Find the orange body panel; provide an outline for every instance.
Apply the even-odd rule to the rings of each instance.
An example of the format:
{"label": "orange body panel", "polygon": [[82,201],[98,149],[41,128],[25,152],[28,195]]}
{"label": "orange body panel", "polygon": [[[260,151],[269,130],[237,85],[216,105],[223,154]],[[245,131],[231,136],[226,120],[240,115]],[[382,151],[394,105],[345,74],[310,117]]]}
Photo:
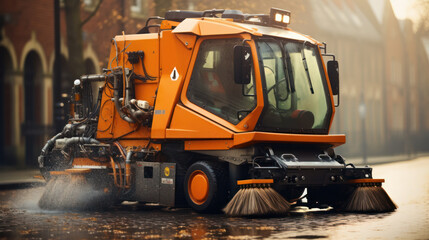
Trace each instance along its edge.
{"label": "orange body panel", "polygon": [[273,133],[267,132],[248,132],[244,133],[237,133],[233,134],[233,139],[215,140],[193,140],[185,141],[185,150],[225,150],[233,148],[239,148],[249,146],[258,143],[298,143],[319,144],[328,145],[334,147],[340,146],[345,143],[345,135],[318,135],[296,134]]}
{"label": "orange body panel", "polygon": [[[145,52],[145,59],[144,63],[149,74],[158,80],[143,83],[136,80],[135,85],[135,99],[148,101],[151,106],[155,106],[152,124],[150,128],[128,123],[121,119],[112,100],[113,93],[112,86],[105,88],[103,96],[100,117],[98,125],[97,138],[102,139],[110,139],[124,136],[120,142],[125,147],[140,148],[151,147],[159,151],[161,145],[151,143],[149,139],[164,140],[185,139],[185,150],[221,150],[244,147],[257,143],[267,142],[280,143],[303,143],[324,144],[335,147],[345,143],[345,135],[320,135],[253,132],[264,106],[262,82],[256,47],[251,37],[263,35],[258,31],[259,26],[253,28],[235,23],[224,19],[203,19],[187,19],[180,23],[165,21],[161,23],[162,31],[158,34],[143,34],[116,36],[117,50],[113,41],[110,56],[111,68],[123,65],[127,68],[132,69],[132,65],[127,61],[127,56],[124,52],[141,50]],[[236,125],[225,120],[190,102],[187,98],[186,93],[201,42],[212,38],[238,38],[247,39],[252,51],[255,75],[256,99],[257,104],[254,110]],[[134,64],[134,70],[137,74],[144,75],[141,64]],[[327,79],[331,101],[334,102],[328,78]],[[335,110],[333,105],[331,124]],[[323,66],[326,77],[326,68]],[[311,42],[315,40],[308,38]],[[116,60],[117,51],[119,54]]]}
{"label": "orange body panel", "polygon": [[96,162],[88,158],[74,158],[73,161],[73,165],[76,166],[110,166],[109,162],[104,163]]}
{"label": "orange body panel", "polygon": [[292,134],[261,132],[248,132],[246,133],[234,134],[234,147],[240,147],[248,145],[255,143],[268,142],[273,142],[296,143],[304,143],[327,144],[335,147],[345,143],[345,135],[318,135],[296,134]]}
{"label": "orange body panel", "polygon": [[[157,139],[164,139],[166,134],[166,130],[172,117],[174,108],[178,101],[185,77],[186,77],[188,67],[192,52],[192,49],[188,49],[171,31],[163,31],[161,35],[161,77],[157,94],[157,101],[155,107],[151,132],[151,137]],[[171,78],[173,71],[176,71],[177,77],[176,79]],[[193,39],[189,39],[190,42]]]}
{"label": "orange body panel", "polygon": [[[140,34],[138,35],[125,35],[125,43],[124,45],[124,36],[116,36],[115,38],[118,48],[118,64],[116,61],[116,51],[114,41],[112,44],[109,63],[111,63],[110,67],[114,68],[121,65],[125,62],[125,68],[133,69],[133,66],[127,61],[128,57],[125,52],[143,50],[145,53],[144,62],[147,71],[149,75],[159,78],[159,43],[158,34]],[[139,127],[138,124],[131,124],[121,119],[111,98],[113,97],[113,86],[104,88],[100,113],[100,119],[98,124],[97,139],[110,138],[117,138],[126,135],[127,138],[150,138],[150,129],[146,127]],[[148,101],[151,106],[153,106],[155,101],[155,93],[158,86],[158,80],[143,83],[140,81],[135,81],[135,93],[136,99]],[[140,75],[144,75],[144,74],[141,64],[134,64],[134,72]],[[122,52],[125,45],[126,51]]]}
{"label": "orange body panel", "polygon": [[188,151],[205,150],[227,150],[233,147],[234,146],[233,141],[232,139],[225,139],[223,140],[192,140],[184,141],[184,149]]}
{"label": "orange body panel", "polygon": [[175,109],[173,118],[170,127],[167,131],[166,138],[173,139],[173,138],[180,139],[219,139],[232,138],[233,132],[217,124],[203,116],[196,113],[178,104]]}
{"label": "orange body panel", "polygon": [[238,34],[245,33],[250,33],[257,36],[262,36],[262,34],[258,32],[254,29],[243,27],[236,24],[232,24],[231,20],[207,18],[203,18],[204,21],[200,21],[203,19],[186,19],[173,30],[173,33],[187,33],[194,34],[200,36],[228,35]]}
{"label": "orange body panel", "polygon": [[179,23],[180,22],[171,21],[167,20],[163,20],[165,21],[162,21],[160,25],[160,29],[165,30],[169,30],[176,27]]}
{"label": "orange body panel", "polygon": [[191,49],[193,49],[195,46],[196,41],[197,37],[195,35],[189,34],[175,34],[176,37],[184,44],[186,48]]}

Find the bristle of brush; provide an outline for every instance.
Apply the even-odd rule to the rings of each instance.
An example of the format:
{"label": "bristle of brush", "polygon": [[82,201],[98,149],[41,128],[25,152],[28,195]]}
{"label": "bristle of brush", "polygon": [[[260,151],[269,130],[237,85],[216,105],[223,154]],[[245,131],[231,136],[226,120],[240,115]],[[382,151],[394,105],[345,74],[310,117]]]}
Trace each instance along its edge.
{"label": "bristle of brush", "polygon": [[383,188],[379,185],[358,185],[349,198],[344,207],[344,211],[355,212],[390,212],[396,210],[397,206],[392,200]]}
{"label": "bristle of brush", "polygon": [[253,216],[274,215],[278,215],[286,213],[290,209],[290,204],[278,193],[268,185],[257,185],[253,184],[249,186],[242,187],[231,200],[223,210],[227,215],[232,216]]}
{"label": "bristle of brush", "polygon": [[64,185],[65,186],[69,180],[70,176],[66,175],[62,176],[56,176],[51,178],[47,183],[43,194],[39,200],[39,207],[43,209],[58,209],[58,203],[59,205],[58,197],[59,193],[63,192]]}
{"label": "bristle of brush", "polygon": [[85,210],[91,208],[96,208],[102,203],[101,201],[104,194],[100,191],[95,191],[87,182],[85,176],[81,175],[64,175],[60,176],[52,177],[45,186],[45,190],[39,201],[39,207],[43,209],[54,210]]}

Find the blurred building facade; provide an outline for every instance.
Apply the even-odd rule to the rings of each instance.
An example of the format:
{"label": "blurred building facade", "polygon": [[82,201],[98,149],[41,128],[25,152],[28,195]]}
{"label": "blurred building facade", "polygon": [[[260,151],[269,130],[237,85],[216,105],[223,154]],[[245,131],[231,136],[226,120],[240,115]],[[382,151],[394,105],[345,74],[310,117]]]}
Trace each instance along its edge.
{"label": "blurred building facade", "polygon": [[[53,133],[53,104],[52,95],[53,87],[54,43],[54,0],[28,1],[18,0],[20,1],[0,1],[1,30],[0,51],[1,109],[1,119],[0,165],[31,166],[36,166],[37,158],[44,143]],[[87,24],[83,25],[83,32],[85,71],[89,73],[100,73],[108,59],[111,38],[123,31],[132,33],[136,32],[144,26],[145,18],[154,14],[148,11],[149,0],[140,0],[136,1],[126,0],[121,1],[111,0],[104,0],[96,13]],[[66,39],[66,28],[64,8],[64,2],[60,0],[61,34],[61,92],[65,94],[70,92],[73,81],[66,73],[73,70],[73,66],[69,66],[67,62],[69,56]],[[89,15],[96,7],[98,0],[83,0],[81,14],[83,19]]]}
{"label": "blurred building facade", "polygon": [[426,96],[423,92],[429,90],[428,79],[427,59],[421,59],[418,53],[423,51],[422,40],[417,38],[413,31],[412,21],[397,21],[389,0],[372,1],[368,0],[305,0],[307,10],[294,18],[311,15],[312,20],[300,23],[295,29],[309,34],[320,41],[327,42],[329,52],[335,53],[340,63],[341,95],[341,104],[337,111],[332,130],[337,133],[346,133],[348,143],[338,149],[347,156],[404,154],[410,155],[423,151],[427,151],[428,131],[427,124],[429,120],[425,106],[429,103]]}
{"label": "blurred building facade", "polygon": [[[216,8],[240,9],[244,12],[255,13],[268,12],[271,6],[292,10],[292,29],[310,35],[320,41],[328,43],[327,52],[335,54],[340,63],[341,97],[332,129],[333,133],[346,133],[348,144],[339,148],[339,152],[348,156],[403,154],[412,154],[429,150],[429,111],[425,109],[429,104],[429,80],[429,39],[419,39],[414,33],[411,21],[397,21],[388,0],[291,0],[244,1],[172,0],[168,1],[146,0],[103,0],[96,14],[83,28],[84,56],[87,73],[99,73],[107,64],[111,38],[121,32],[134,33],[143,27],[147,18],[164,9],[179,9],[202,10]],[[0,165],[33,166],[44,142],[52,133],[53,106],[52,99],[52,83],[54,56],[54,0],[28,1],[0,1],[1,32],[0,47],[1,120]],[[73,66],[67,64],[69,54],[67,49],[65,15],[61,7],[61,68],[72,71]],[[91,14],[99,0],[82,0],[82,19]],[[73,80],[64,72],[61,77],[62,93],[69,93]]]}

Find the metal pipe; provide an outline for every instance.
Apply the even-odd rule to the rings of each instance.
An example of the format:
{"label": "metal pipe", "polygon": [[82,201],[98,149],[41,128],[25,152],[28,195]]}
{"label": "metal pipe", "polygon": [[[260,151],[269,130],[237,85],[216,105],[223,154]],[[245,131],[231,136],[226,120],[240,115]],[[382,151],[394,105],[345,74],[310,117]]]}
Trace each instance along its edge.
{"label": "metal pipe", "polygon": [[126,159],[126,156],[124,151],[122,147],[119,142],[114,142],[114,144],[118,149],[120,152],[120,153],[124,160]]}
{"label": "metal pipe", "polygon": [[127,154],[125,164],[125,179],[126,177],[125,186],[126,188],[130,188],[131,186],[131,158],[133,154],[133,152],[132,151],[128,151]]}
{"label": "metal pipe", "polygon": [[124,186],[124,184],[122,176],[122,167],[120,163],[120,162],[117,163],[118,167],[119,177],[119,182],[120,188],[123,188]]}
{"label": "metal pipe", "polygon": [[114,161],[112,156],[110,156],[112,171],[113,169],[114,184],[115,186],[119,188],[120,187],[118,183],[117,182],[116,167],[116,165]]}
{"label": "metal pipe", "polygon": [[54,146],[57,139],[62,137],[63,135],[63,133],[61,132],[56,135],[49,140],[47,142],[43,148],[39,157],[38,158],[39,167],[41,168],[44,167],[44,158],[47,154]]}
{"label": "metal pipe", "polygon": [[91,74],[87,75],[84,75],[80,77],[80,79],[82,82],[86,81],[91,82],[100,82],[105,81],[106,77],[106,75],[104,74]]}
{"label": "metal pipe", "polygon": [[70,146],[70,145],[78,143],[89,144],[97,144],[101,143],[97,140],[93,138],[85,137],[73,137],[66,140],[64,145],[62,149],[63,150],[64,150]]}
{"label": "metal pipe", "polygon": [[119,82],[118,78],[114,72],[113,76],[114,80],[114,100],[115,106],[121,118],[126,121],[130,123],[134,123],[135,121],[129,117],[122,111],[122,107],[119,101],[119,87],[118,89]]}
{"label": "metal pipe", "polygon": [[[131,95],[130,78],[125,77],[125,91],[124,106],[128,106],[130,105]],[[130,110],[132,110],[131,107]]]}

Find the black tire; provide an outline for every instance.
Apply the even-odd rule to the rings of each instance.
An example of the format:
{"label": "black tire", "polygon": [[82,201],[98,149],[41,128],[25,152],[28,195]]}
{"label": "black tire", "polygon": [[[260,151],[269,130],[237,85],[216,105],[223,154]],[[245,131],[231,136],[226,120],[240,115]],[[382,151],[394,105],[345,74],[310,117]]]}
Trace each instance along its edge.
{"label": "black tire", "polygon": [[[218,163],[220,162],[204,161],[198,161],[191,165],[188,169],[185,177],[184,188],[185,197],[189,206],[199,212],[216,212],[226,205],[228,188],[228,177],[226,164]],[[199,188],[199,186],[205,186],[203,185],[207,183],[208,188]],[[202,185],[197,184],[203,182]]]}
{"label": "black tire", "polygon": [[177,162],[176,165],[176,181],[175,200],[175,207],[187,207],[187,202],[185,198],[184,182],[186,177],[187,169],[189,166],[189,164],[186,164]]}

